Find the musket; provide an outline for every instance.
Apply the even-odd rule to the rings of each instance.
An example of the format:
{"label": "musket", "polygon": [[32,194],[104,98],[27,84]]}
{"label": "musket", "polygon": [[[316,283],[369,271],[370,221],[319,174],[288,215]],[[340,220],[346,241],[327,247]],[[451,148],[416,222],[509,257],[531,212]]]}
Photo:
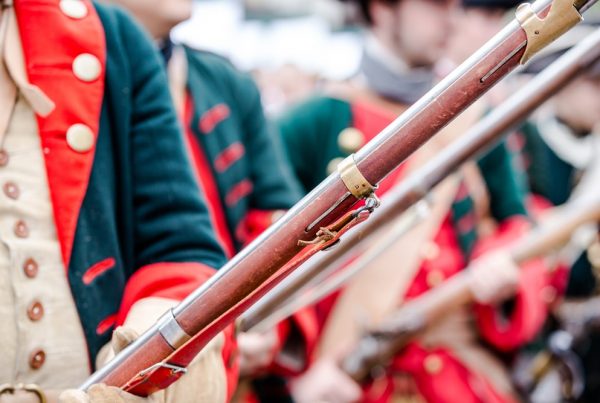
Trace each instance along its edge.
{"label": "musket", "polygon": [[[164,316],[151,328],[104,367],[91,376],[80,388],[86,389],[99,382],[121,387],[138,395],[147,395],[177,380],[194,357],[208,342],[297,267],[315,253],[335,243],[352,226],[366,219],[376,206],[374,195],[375,186],[416,150],[500,80],[543,47],[581,21],[581,15],[598,0],[538,0],[534,4],[521,6],[515,19],[497,35],[354,155],[346,159],[338,168],[338,172],[331,175],[290,210],[287,214],[223,267],[210,279]],[[368,199],[367,206],[352,210],[359,200]]]}
{"label": "musket", "polygon": [[[369,332],[357,343],[355,348],[341,360],[340,366],[348,375],[360,383],[368,378],[373,368],[387,363],[411,340],[430,326],[459,307],[464,306],[474,301],[470,285],[470,269],[468,268],[455,275],[442,284],[422,295],[405,303],[373,330]],[[592,195],[587,195],[557,208],[557,212],[527,234],[517,239],[508,250],[512,260],[517,264],[521,264],[534,258],[546,255],[569,241],[573,232],[585,224],[600,221],[600,191]]]}
{"label": "musket", "polygon": [[[313,304],[340,288],[354,276],[369,266],[379,255],[391,246],[427,213],[427,203],[424,199],[430,190],[437,185],[448,175],[468,160],[476,157],[490,147],[537,108],[586,69],[600,59],[600,32],[595,32],[586,40],[573,48],[475,125],[466,133],[421,168],[411,174],[382,198],[383,203],[364,224],[351,230],[345,235],[343,243],[309,261],[286,279],[244,314],[241,319],[240,329],[244,331],[269,329],[283,319],[302,308]],[[342,269],[350,258],[354,257],[362,251],[366,252]],[[367,250],[364,245],[378,244]],[[386,237],[379,237],[384,232]],[[395,218],[401,214],[400,220]],[[379,241],[373,242],[376,237]]]}

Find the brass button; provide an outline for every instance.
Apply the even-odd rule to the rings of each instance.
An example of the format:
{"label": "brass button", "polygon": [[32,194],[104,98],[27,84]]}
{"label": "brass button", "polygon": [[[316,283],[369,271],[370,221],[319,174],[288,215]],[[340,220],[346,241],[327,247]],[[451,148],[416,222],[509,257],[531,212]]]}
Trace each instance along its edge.
{"label": "brass button", "polygon": [[29,306],[27,310],[27,315],[31,321],[39,321],[44,315],[44,310],[43,305],[38,300],[32,302]]}
{"label": "brass button", "polygon": [[20,220],[15,223],[14,230],[15,235],[20,238],[27,238],[29,235],[29,229],[25,222],[21,220]]}
{"label": "brass button", "polygon": [[88,53],[84,53],[77,56],[74,60],[72,64],[72,69],[75,76],[82,81],[89,82],[96,80],[100,76],[102,69],[101,63],[97,57]]}
{"label": "brass button", "polygon": [[440,247],[434,242],[426,242],[421,248],[420,253],[422,258],[426,260],[433,260],[439,257],[439,256],[441,252]]}
{"label": "brass button", "polygon": [[443,273],[439,270],[431,270],[427,275],[426,279],[427,285],[431,288],[433,288],[439,285],[444,281],[445,277]]}
{"label": "brass button", "polygon": [[79,0],[61,0],[59,4],[61,10],[65,15],[74,19],[81,19],[85,17],[88,13],[87,7],[83,1]]}
{"label": "brass button", "polygon": [[425,358],[424,363],[424,368],[427,373],[431,375],[435,375],[440,373],[443,367],[443,363],[441,358],[438,355],[432,354]]}
{"label": "brass button", "polygon": [[357,151],[364,145],[365,141],[365,137],[361,131],[353,127],[349,127],[340,132],[338,139],[338,145],[341,151],[349,154],[353,153]]}
{"label": "brass button", "polygon": [[36,370],[42,367],[45,362],[46,357],[46,353],[41,349],[38,349],[31,352],[29,359],[29,364],[30,368]]}
{"label": "brass button", "polygon": [[337,168],[340,163],[345,159],[341,157],[338,158],[335,158],[330,161],[327,166],[327,175],[331,175],[333,173],[337,171]]}
{"label": "brass button", "polygon": [[70,148],[78,152],[86,152],[92,149],[95,141],[94,134],[91,129],[87,126],[83,124],[73,124],[67,131],[66,136],[67,142]]}
{"label": "brass button", "polygon": [[34,278],[37,276],[39,269],[38,263],[32,258],[28,258],[24,263],[23,266],[23,270],[25,274],[28,278]]}
{"label": "brass button", "polygon": [[19,187],[13,182],[6,182],[3,187],[3,190],[6,196],[14,200],[18,199],[18,198],[20,194]]}
{"label": "brass button", "polygon": [[0,150],[0,167],[3,167],[7,165],[9,161],[9,153],[4,150]]}

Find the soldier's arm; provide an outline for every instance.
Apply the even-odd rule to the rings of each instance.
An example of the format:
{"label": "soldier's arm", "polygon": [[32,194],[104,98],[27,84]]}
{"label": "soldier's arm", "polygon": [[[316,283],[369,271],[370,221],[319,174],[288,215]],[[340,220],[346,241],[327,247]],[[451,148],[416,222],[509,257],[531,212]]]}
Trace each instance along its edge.
{"label": "soldier's arm", "polygon": [[[540,261],[535,261],[522,266],[515,296],[508,305],[489,305],[481,304],[476,307],[478,325],[483,337],[497,348],[504,350],[511,350],[532,339],[540,329],[544,322],[547,314],[547,302],[543,299],[549,281],[545,264]],[[505,141],[495,147],[478,162],[490,194],[492,216],[500,223],[494,235],[479,242],[474,251],[474,256],[481,255],[494,249],[509,245],[515,238],[531,229],[531,223],[527,215],[526,203],[527,191],[522,175],[516,172],[512,154]]]}

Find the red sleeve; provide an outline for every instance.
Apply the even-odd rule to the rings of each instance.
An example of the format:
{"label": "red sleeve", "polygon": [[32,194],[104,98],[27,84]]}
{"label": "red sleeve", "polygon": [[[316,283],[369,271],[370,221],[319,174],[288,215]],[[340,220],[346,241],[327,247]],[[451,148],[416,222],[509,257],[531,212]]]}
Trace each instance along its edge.
{"label": "red sleeve", "polygon": [[[548,297],[557,293],[550,293],[550,279],[548,267],[542,259],[537,259],[523,265],[517,292],[514,298],[511,312],[507,316],[501,311],[501,306],[475,305],[476,319],[482,336],[489,342],[497,348],[504,351],[512,350],[533,339],[541,329],[546,319],[548,311]],[[511,217],[501,224],[496,234],[480,242],[475,248],[474,257],[494,249],[507,246],[514,242],[530,230],[531,225],[525,217]]]}
{"label": "red sleeve", "polygon": [[217,270],[199,263],[174,263],[166,262],[145,266],[136,271],[129,280],[126,286],[117,319],[117,325],[123,324],[132,306],[138,301],[144,298],[153,297],[159,297],[177,300],[181,300],[209,279]]}
{"label": "red sleeve", "polygon": [[475,309],[478,326],[482,336],[495,347],[503,351],[513,350],[533,339],[541,329],[547,317],[547,299],[549,287],[546,267],[543,261],[535,260],[522,267],[522,272],[520,281],[512,309],[507,318],[502,314],[497,306],[476,305]]}

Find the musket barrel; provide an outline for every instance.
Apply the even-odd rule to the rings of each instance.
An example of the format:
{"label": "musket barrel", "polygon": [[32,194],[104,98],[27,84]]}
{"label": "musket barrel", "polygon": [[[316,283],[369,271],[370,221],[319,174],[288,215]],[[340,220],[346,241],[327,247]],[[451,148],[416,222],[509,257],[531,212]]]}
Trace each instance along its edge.
{"label": "musket barrel", "polygon": [[[338,174],[332,175],[296,205],[278,222],[228,263],[210,280],[200,287],[172,311],[178,324],[187,334],[192,335],[195,348],[201,348],[289,273],[281,273],[281,268],[301,250],[297,240],[311,241],[320,227],[332,223],[346,213],[357,200],[351,195]],[[527,43],[525,32],[515,20],[478,52],[398,119],[358,153],[355,159],[359,170],[370,183],[377,184],[413,152],[518,65]],[[124,386],[139,373],[166,359],[173,350],[160,333],[160,324],[157,324],[82,385],[84,389],[95,383],[103,382],[111,385]],[[539,0],[532,5],[535,11],[544,16],[550,8],[551,0]],[[594,3],[598,0],[588,0],[583,6]],[[149,342],[153,349],[145,348]]]}

